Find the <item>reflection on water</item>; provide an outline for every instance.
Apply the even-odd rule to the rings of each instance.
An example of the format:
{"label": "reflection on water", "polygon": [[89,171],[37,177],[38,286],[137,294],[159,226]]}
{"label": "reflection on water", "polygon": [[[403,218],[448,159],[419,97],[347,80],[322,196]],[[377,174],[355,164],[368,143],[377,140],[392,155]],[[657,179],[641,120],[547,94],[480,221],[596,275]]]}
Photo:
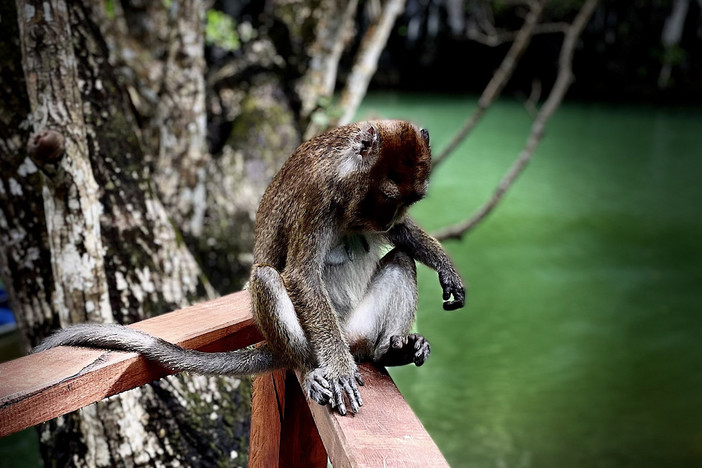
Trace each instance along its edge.
{"label": "reflection on water", "polygon": [[[468,308],[457,312],[443,312],[435,273],[421,268],[418,329],[432,341],[432,356],[424,367],[394,369],[393,376],[453,467],[679,467],[702,466],[702,181],[702,110],[664,110],[647,107],[567,104],[557,112],[530,166],[494,214],[462,242],[447,242],[447,247],[470,286]],[[502,102],[492,109],[466,143],[433,175],[430,196],[413,210],[414,216],[430,230],[466,218],[490,193],[523,144],[532,121],[518,102]],[[433,148],[440,149],[473,108],[473,99],[376,95],[368,97],[360,114],[413,119],[430,130]]]}

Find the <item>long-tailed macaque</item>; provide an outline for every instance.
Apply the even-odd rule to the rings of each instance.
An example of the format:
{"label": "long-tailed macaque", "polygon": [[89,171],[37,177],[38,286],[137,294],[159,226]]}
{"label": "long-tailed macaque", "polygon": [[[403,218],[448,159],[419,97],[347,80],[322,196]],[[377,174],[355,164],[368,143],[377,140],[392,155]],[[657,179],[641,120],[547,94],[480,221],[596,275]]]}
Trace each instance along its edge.
{"label": "long-tailed macaque", "polygon": [[322,405],[331,404],[340,414],[346,414],[346,399],[354,414],[363,403],[358,386],[363,384],[355,362],[367,359],[383,365],[423,364],[430,353],[429,343],[422,335],[410,333],[417,308],[416,259],[438,272],[446,311],[462,307],[466,299],[462,280],[442,247],[407,215],[408,207],[426,195],[431,162],[428,132],[406,121],[370,121],[339,127],[301,144],[279,171],[265,192],[257,212],[253,266],[249,284],[254,318],[266,341],[262,346],[227,352],[207,353],[186,349],[121,325],[81,324],[61,330],[46,339],[35,351],[66,344],[137,352],[174,370],[210,374],[249,375],[281,368],[299,369],[304,375],[303,386],[308,396]]}

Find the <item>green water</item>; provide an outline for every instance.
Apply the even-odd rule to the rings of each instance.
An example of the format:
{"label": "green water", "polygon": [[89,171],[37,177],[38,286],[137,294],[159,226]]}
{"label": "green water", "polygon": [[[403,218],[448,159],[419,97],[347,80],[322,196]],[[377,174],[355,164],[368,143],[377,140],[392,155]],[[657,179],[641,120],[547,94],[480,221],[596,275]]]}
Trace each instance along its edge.
{"label": "green water", "polygon": [[[453,467],[702,467],[702,155],[702,111],[573,103],[564,105],[553,118],[531,163],[493,215],[462,241],[445,244],[470,287],[468,308],[455,312],[443,312],[437,275],[424,267],[420,271],[420,305],[417,328],[432,342],[432,356],[423,368],[396,368],[392,373],[401,390]],[[467,141],[433,175],[429,197],[414,208],[412,214],[430,231],[465,218],[487,198],[524,143],[532,120],[519,103],[506,101],[494,106]],[[367,98],[358,117],[409,118],[429,129],[436,153],[460,125],[474,106],[474,99],[426,96],[372,95]]]}

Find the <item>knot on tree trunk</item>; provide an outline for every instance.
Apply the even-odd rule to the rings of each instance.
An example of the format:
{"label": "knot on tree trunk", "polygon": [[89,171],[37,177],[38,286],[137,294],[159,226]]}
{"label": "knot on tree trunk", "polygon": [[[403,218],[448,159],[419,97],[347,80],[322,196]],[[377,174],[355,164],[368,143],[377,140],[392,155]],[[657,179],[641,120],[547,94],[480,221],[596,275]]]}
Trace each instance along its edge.
{"label": "knot on tree trunk", "polygon": [[59,133],[53,130],[44,130],[31,136],[27,145],[27,152],[31,159],[39,166],[43,166],[58,163],[65,153],[65,138]]}

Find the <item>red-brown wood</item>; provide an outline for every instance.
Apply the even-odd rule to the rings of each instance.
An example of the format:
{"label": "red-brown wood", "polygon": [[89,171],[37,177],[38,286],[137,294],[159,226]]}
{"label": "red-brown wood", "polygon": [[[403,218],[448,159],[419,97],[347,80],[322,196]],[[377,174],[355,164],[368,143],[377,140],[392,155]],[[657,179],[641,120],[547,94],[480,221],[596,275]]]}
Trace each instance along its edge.
{"label": "red-brown wood", "polygon": [[260,375],[254,377],[253,388],[249,457],[249,468],[268,468],[278,466],[279,462],[282,420],[285,407],[285,369]]}
{"label": "red-brown wood", "polygon": [[[172,372],[148,361],[134,353],[110,352],[70,347],[59,347],[0,364],[0,437],[10,434],[86,406],[107,397],[146,384]],[[138,329],[188,348],[216,351],[240,348],[262,340],[250,314],[250,304],[248,292],[240,292],[140,322],[131,326]]]}
{"label": "red-brown wood", "polygon": [[313,419],[305,397],[294,373],[289,371],[286,376],[285,397],[285,408],[280,443],[280,458],[279,467],[284,468],[327,468],[327,454]]}
{"label": "red-brown wood", "polygon": [[449,467],[447,462],[416,416],[406,402],[385,369],[365,364],[359,367],[366,385],[361,388],[363,403],[359,414],[342,416],[313,402],[309,402],[310,409],[320,435],[334,468],[351,467]]}
{"label": "red-brown wood", "polygon": [[[284,370],[257,377],[254,386],[250,463],[252,467],[298,466],[325,467],[326,452],[335,468],[346,467],[393,466],[402,467],[447,467],[447,463],[384,369],[362,364],[360,369],[366,384],[362,389],[364,405],[358,415],[341,416],[313,402],[306,404],[298,383],[286,377]],[[107,352],[80,348],[61,347],[0,364],[0,437],[83,407],[107,397],[152,381],[171,373],[134,353]],[[261,337],[252,320],[248,293],[241,292],[134,324],[136,328],[188,348],[216,351],[235,349],[260,341]]]}

